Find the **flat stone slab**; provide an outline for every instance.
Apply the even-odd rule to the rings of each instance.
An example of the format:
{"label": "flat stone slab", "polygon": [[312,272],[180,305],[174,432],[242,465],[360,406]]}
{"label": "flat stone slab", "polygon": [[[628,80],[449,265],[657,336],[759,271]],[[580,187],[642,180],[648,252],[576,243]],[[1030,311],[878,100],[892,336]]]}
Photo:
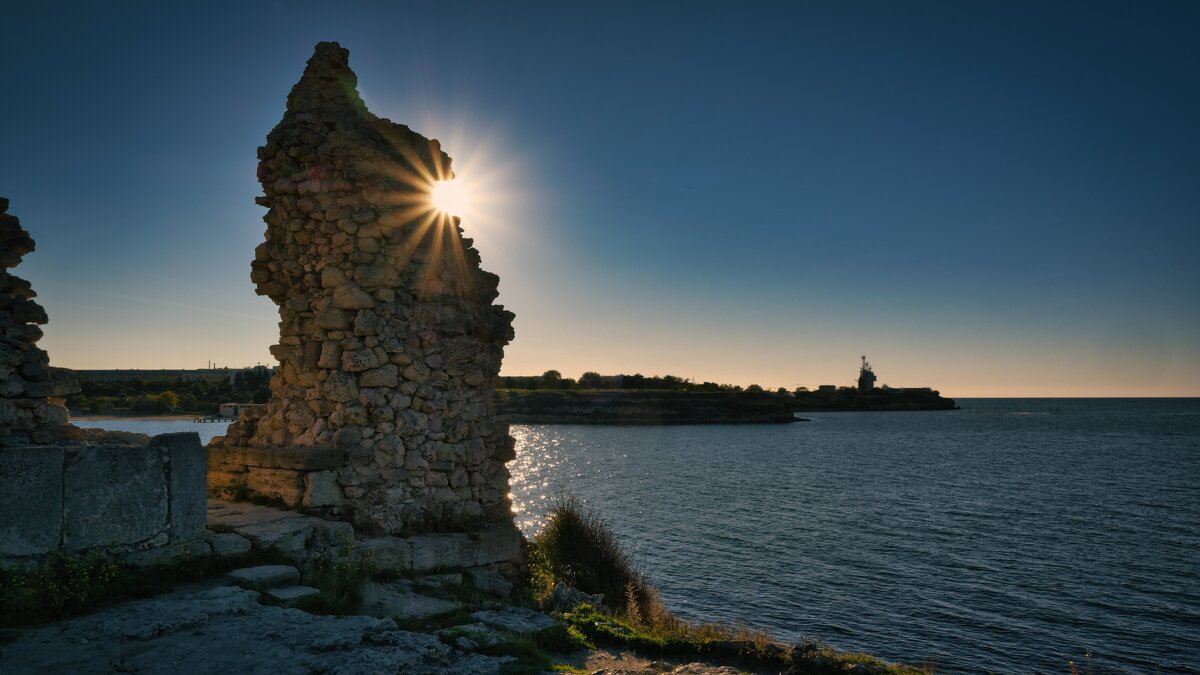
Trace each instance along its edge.
{"label": "flat stone slab", "polygon": [[297,512],[241,502],[233,502],[217,499],[209,499],[208,524],[223,525],[233,528],[236,533],[249,539],[255,548],[278,550],[290,559],[300,561],[307,557],[310,552],[334,549],[354,542],[354,530],[350,523],[320,519]]}
{"label": "flat stone slab", "polygon": [[364,588],[362,607],[361,611],[367,615],[381,618],[390,617],[409,620],[420,620],[460,609],[465,605],[459,602],[431,597],[412,592],[403,585],[368,582]]}
{"label": "flat stone slab", "polygon": [[246,554],[251,550],[251,542],[246,538],[236,533],[228,532],[217,533],[219,532],[206,531],[204,537],[212,549],[213,554],[223,558]]}
{"label": "flat stone slab", "polygon": [[188,591],[152,599],[131,602],[38,628],[10,631],[5,636],[12,639],[0,646],[0,673],[77,673],[85,675],[131,672],[146,675],[223,675],[230,673],[261,675],[314,672],[359,675],[400,672],[421,675],[460,673],[495,673],[512,657],[490,657],[478,654],[463,654],[433,636],[400,630],[394,621],[361,616],[337,617],[312,615],[296,609],[260,604],[256,592],[226,585],[206,591]]}
{"label": "flat stone slab", "polygon": [[226,447],[210,448],[208,454],[208,464],[210,468],[216,469],[223,465],[243,465],[253,467],[310,471],[334,469],[345,464],[345,451],[333,448],[306,447],[300,448],[267,448],[234,446]]}
{"label": "flat stone slab", "polygon": [[463,575],[459,573],[444,573],[422,576],[413,580],[415,585],[419,587],[438,589],[443,589],[449,587],[463,586]]}
{"label": "flat stone slab", "polygon": [[513,589],[513,584],[506,579],[498,572],[492,569],[484,567],[470,568],[463,571],[471,581],[473,586],[480,591],[501,598],[508,598]]}
{"label": "flat stone slab", "polygon": [[520,634],[533,634],[560,625],[558,621],[543,613],[523,608],[510,607],[502,610],[486,610],[474,612],[470,615],[472,620],[498,629]]}
{"label": "flat stone slab", "polygon": [[244,588],[257,589],[265,589],[275,587],[295,585],[299,582],[299,569],[286,565],[262,565],[253,567],[236,569],[228,573],[226,577],[229,581]]}
{"label": "flat stone slab", "polygon": [[467,568],[515,560],[520,557],[521,536],[515,526],[492,524],[470,533],[430,534],[414,536],[408,539],[411,552],[411,569],[418,572],[449,568]]}
{"label": "flat stone slab", "polygon": [[207,514],[207,523],[212,524],[220,524],[236,528],[247,525],[310,517],[295,511],[257,505],[247,502],[235,502],[211,497],[208,501]]}
{"label": "flat stone slab", "polygon": [[289,607],[294,606],[306,598],[313,597],[320,594],[320,590],[309,586],[300,586],[298,585],[267,589],[264,594],[279,603]]}

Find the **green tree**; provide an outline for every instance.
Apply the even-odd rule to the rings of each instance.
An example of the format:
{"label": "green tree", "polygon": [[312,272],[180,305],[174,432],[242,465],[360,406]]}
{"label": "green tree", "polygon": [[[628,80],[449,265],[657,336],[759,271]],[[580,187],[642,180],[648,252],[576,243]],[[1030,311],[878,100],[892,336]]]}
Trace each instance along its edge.
{"label": "green tree", "polygon": [[593,371],[583,372],[578,381],[580,387],[586,389],[599,389],[603,384],[603,377],[598,373]]}

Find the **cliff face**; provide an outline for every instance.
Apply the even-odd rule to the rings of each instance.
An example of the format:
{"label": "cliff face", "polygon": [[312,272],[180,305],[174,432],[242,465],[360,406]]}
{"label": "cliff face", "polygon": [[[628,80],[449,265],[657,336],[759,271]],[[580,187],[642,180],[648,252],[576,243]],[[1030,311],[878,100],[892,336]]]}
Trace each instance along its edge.
{"label": "cliff face", "polygon": [[[430,139],[368,112],[356,91],[347,51],[335,43],[321,43],[288,97],[286,113],[259,150],[259,177],[265,194],[256,201],[267,208],[265,241],[256,249],[250,275],[258,291],[280,305],[280,340],[271,350],[281,364],[271,384],[271,399],[263,409],[243,415],[214,447],[306,449],[346,458],[322,464],[320,477],[303,476],[293,487],[312,494],[314,480],[323,486],[303,505],[329,507],[377,529],[395,533],[415,521],[473,518],[509,519],[507,460],[512,458],[512,441],[494,411],[493,382],[500,368],[503,348],[512,338],[512,314],[496,304],[498,277],[481,270],[479,255],[454,218],[435,211],[429,197],[435,181],[452,177],[450,158]],[[219,471],[237,474],[236,466],[217,467]],[[253,491],[253,479],[241,483]]]}

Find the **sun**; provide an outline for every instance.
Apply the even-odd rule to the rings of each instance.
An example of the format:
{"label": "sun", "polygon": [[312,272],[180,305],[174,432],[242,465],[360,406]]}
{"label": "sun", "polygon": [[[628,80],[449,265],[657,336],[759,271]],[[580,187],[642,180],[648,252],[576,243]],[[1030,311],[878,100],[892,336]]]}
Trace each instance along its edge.
{"label": "sun", "polygon": [[443,214],[459,216],[466,214],[470,206],[467,191],[461,180],[448,180],[436,181],[433,185],[431,191],[431,202],[435,210]]}

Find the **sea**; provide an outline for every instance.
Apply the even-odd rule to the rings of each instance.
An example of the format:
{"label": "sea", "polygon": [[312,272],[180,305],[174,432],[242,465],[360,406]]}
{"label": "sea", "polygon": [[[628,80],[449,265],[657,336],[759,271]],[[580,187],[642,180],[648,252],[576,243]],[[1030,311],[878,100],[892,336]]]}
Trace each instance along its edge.
{"label": "sea", "polygon": [[[799,414],[807,421],[786,425],[643,426],[513,425],[518,457],[511,464],[514,511],[522,531],[535,537],[556,501],[572,496],[607,523],[677,616],[747,626],[792,643],[802,638],[944,672],[1068,672],[1073,662],[1080,673],[1200,673],[1200,399],[959,399],[960,410],[931,412],[835,412]],[[224,431],[209,423],[105,420],[78,424],[152,433],[193,429],[208,437]]]}

